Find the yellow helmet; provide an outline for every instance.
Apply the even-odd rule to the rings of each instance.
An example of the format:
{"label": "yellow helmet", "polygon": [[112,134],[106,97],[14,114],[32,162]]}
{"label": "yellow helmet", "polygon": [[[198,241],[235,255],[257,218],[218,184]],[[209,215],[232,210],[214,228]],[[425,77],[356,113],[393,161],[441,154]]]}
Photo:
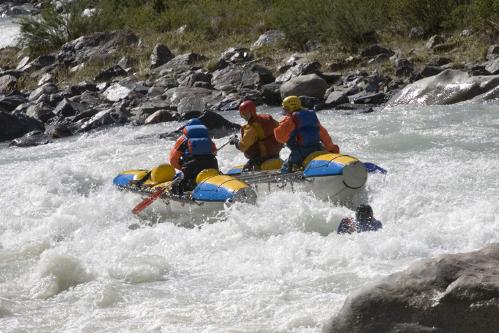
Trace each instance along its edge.
{"label": "yellow helmet", "polygon": [[291,113],[299,110],[303,107],[301,101],[298,96],[287,96],[282,102],[282,107],[286,112]]}
{"label": "yellow helmet", "polygon": [[169,164],[162,164],[152,169],[151,174],[151,181],[154,183],[160,183],[173,180],[173,179],[175,175],[175,169]]}

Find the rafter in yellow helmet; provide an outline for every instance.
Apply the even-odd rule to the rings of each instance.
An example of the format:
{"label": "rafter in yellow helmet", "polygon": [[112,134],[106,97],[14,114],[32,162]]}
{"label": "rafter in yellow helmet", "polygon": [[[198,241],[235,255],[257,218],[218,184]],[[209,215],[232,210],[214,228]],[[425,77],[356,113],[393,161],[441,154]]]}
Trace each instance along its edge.
{"label": "rafter in yellow helmet", "polygon": [[302,108],[302,104],[301,101],[298,96],[287,96],[282,102],[282,108],[288,112],[291,113],[299,110]]}

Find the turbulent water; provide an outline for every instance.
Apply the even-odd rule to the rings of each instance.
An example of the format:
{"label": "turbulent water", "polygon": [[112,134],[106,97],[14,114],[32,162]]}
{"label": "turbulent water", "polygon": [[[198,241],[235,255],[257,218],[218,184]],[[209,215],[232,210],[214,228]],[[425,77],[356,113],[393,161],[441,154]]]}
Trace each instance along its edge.
{"label": "turbulent water", "polygon": [[[190,215],[161,218],[155,226],[129,230],[128,225],[139,222],[130,210],[142,199],[136,195],[117,191],[110,182],[119,171],[131,168],[149,168],[165,161],[173,142],[159,139],[157,135],[177,127],[178,123],[160,124],[151,126],[114,128],[31,148],[9,148],[2,144],[0,151],[0,332],[320,332],[325,321],[339,310],[348,294],[368,283],[405,268],[415,260],[449,252],[469,251],[499,240],[498,206],[499,192],[499,107],[498,103],[424,107],[405,106],[361,115],[344,115],[322,110],[320,118],[344,152],[387,168],[388,176],[370,175],[367,188],[375,214],[384,224],[383,231],[351,235],[337,235],[334,229],[342,216],[352,216],[354,212],[315,199],[312,194],[283,191],[259,198],[257,206],[243,204],[230,207],[217,215],[193,218],[198,222],[209,218],[210,222],[191,229],[177,225],[190,220]],[[231,145],[218,153],[222,169],[243,162],[243,157]],[[224,138],[215,139],[218,146],[228,140]],[[230,120],[240,121],[232,114]]]}
{"label": "turbulent water", "polygon": [[14,22],[11,18],[3,17],[0,16],[0,49],[9,46],[13,46],[16,44],[20,31],[19,25]]}

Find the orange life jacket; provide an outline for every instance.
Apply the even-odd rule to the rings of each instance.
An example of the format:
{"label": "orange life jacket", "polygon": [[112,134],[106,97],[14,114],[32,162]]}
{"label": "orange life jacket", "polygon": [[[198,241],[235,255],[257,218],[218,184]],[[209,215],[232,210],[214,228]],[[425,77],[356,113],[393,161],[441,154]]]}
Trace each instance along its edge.
{"label": "orange life jacket", "polygon": [[[272,118],[272,116],[265,114],[261,114],[253,117],[246,126],[250,126],[254,128],[257,134],[257,140],[244,154],[249,159],[257,157],[264,158],[278,156],[281,149],[282,149],[283,145],[276,141],[274,134],[274,128],[278,127],[278,122]],[[244,137],[244,133],[245,125],[241,129],[241,137]]]}

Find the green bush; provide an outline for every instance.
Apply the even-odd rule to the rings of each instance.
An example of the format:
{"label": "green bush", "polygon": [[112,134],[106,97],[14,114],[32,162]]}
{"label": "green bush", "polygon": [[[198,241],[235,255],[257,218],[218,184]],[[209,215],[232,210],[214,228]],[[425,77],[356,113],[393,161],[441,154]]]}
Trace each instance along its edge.
{"label": "green bush", "polygon": [[20,22],[21,34],[19,41],[21,47],[26,47],[31,55],[35,55],[50,52],[58,48],[68,41],[79,37],[100,28],[96,17],[87,17],[82,15],[83,11],[86,7],[86,2],[82,1],[66,6],[66,15],[62,15],[56,12],[53,7],[48,7],[43,10],[39,17],[30,17],[22,18]]}
{"label": "green bush", "polygon": [[[157,33],[171,32],[186,24],[191,38],[196,38],[203,43],[224,40],[252,40],[265,30],[278,29],[286,33],[288,46],[298,49],[303,48],[307,40],[317,40],[329,43],[339,42],[349,45],[365,42],[365,35],[376,30],[390,29],[396,31],[406,31],[414,26],[421,26],[429,33],[436,33],[445,30],[455,30],[471,27],[481,30],[499,22],[499,0],[147,0],[81,0],[72,2],[66,9],[66,14],[60,15],[51,8],[44,10],[39,18],[31,18],[23,19],[21,25],[21,43],[33,53],[47,52],[56,49],[67,41],[92,32],[128,28],[147,36]],[[88,7],[96,8],[95,16],[90,17],[82,17],[82,10]]]}

